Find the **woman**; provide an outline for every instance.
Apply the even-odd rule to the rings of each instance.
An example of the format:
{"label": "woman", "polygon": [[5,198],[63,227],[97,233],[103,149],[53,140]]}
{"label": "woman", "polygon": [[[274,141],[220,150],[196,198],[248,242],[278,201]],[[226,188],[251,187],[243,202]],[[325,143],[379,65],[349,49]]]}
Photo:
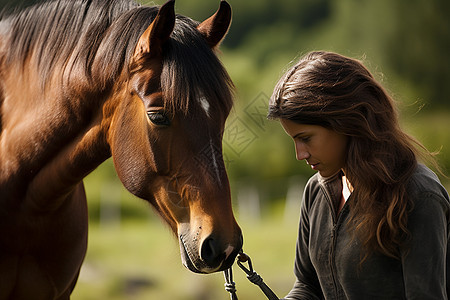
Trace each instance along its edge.
{"label": "woman", "polygon": [[450,202],[448,194],[432,171],[417,161],[428,157],[430,162],[434,161],[430,153],[420,144],[400,129],[393,101],[365,67],[358,61],[330,52],[312,52],[304,57],[281,78],[276,87],[270,101],[268,118],[279,120],[287,134],[293,138],[298,160],[304,160],[313,169],[319,171],[307,182],[302,203],[295,266],[296,283],[286,299],[447,299],[450,286],[450,257],[448,249],[450,230]]}

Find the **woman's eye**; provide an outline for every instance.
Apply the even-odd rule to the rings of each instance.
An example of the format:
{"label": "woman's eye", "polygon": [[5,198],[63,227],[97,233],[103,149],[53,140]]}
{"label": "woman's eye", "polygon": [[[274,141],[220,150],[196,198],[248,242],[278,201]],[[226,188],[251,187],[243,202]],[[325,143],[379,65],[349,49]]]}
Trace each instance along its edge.
{"label": "woman's eye", "polygon": [[156,111],[152,112],[148,112],[147,114],[150,121],[154,124],[158,126],[170,126],[170,121],[169,119],[164,112]]}
{"label": "woman's eye", "polygon": [[298,140],[303,143],[308,143],[310,141],[310,137],[309,136],[307,137],[298,137]]}
{"label": "woman's eye", "polygon": [[303,140],[302,141],[306,143],[310,141],[310,137],[305,137],[301,139]]}

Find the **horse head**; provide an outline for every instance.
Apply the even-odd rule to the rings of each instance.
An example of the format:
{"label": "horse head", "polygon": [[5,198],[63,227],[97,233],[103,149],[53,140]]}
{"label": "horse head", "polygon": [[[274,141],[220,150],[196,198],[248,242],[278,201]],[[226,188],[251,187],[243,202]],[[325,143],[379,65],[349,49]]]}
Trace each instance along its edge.
{"label": "horse head", "polygon": [[104,115],[111,116],[107,137],[117,174],[124,185],[131,193],[150,202],[178,237],[183,264],[193,272],[208,273],[223,270],[230,267],[242,246],[242,235],[232,211],[229,183],[222,154],[222,137],[226,119],[232,107],[232,83],[216,56],[214,51],[227,33],[231,20],[231,7],[223,0],[217,12],[201,24],[174,14],[174,1],[169,1],[159,9],[156,17],[140,36],[129,63],[116,83],[104,109]]}

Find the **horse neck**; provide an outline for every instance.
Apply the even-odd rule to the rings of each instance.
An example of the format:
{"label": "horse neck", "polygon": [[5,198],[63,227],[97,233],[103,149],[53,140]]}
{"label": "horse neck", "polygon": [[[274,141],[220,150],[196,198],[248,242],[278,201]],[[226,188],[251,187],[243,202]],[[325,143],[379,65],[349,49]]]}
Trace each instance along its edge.
{"label": "horse neck", "polygon": [[62,199],[78,185],[84,177],[110,156],[110,150],[106,140],[106,134],[109,120],[103,116],[103,94],[93,91],[83,91],[62,86],[53,80],[49,85],[57,88],[47,89],[44,94],[38,85],[32,82],[39,82],[33,73],[23,74],[13,68],[1,79],[3,87],[4,98],[2,108],[2,131],[0,137],[0,191],[8,189],[12,191],[16,190],[19,197],[42,209],[50,209],[59,203],[54,199]]}

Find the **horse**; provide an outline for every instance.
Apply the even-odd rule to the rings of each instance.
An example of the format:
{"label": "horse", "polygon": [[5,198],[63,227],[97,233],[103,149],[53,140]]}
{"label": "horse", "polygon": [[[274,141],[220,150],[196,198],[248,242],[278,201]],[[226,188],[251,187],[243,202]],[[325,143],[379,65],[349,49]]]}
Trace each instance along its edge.
{"label": "horse", "polygon": [[225,122],[233,106],[234,84],[217,56],[219,46],[229,29],[232,13],[230,5],[224,1],[212,16],[201,22],[176,14],[173,0],[161,6],[144,6],[129,0],[50,0],[1,17],[0,30],[0,299],[59,299],[70,299],[87,249],[88,220],[83,178],[111,156],[118,177],[128,191],[149,203],[167,224],[179,242],[182,263],[192,272],[209,274],[229,268],[243,245],[242,233],[232,211],[230,188],[222,153],[222,141]]}

